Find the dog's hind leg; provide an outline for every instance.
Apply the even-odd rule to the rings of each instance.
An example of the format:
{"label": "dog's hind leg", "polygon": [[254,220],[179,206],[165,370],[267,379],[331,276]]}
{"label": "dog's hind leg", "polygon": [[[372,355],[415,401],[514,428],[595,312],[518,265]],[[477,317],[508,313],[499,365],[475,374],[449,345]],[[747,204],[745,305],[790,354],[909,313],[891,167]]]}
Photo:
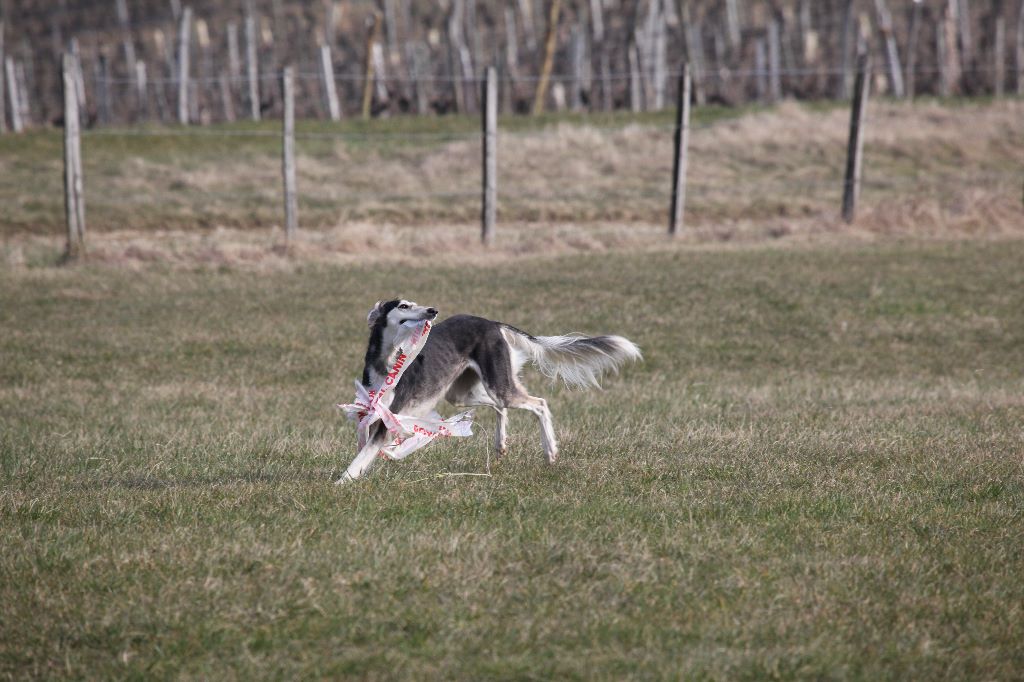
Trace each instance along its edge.
{"label": "dog's hind leg", "polygon": [[[551,414],[544,399],[529,395],[518,379],[517,372],[522,365],[523,357],[513,355],[506,342],[491,348],[491,353],[475,358],[482,386],[495,405],[495,409],[502,410],[509,407],[528,410],[536,415],[540,425],[542,446],[549,463],[554,463],[557,459],[558,451]],[[496,437],[496,445],[500,452],[499,438],[504,442],[505,420],[500,413]]]}
{"label": "dog's hind leg", "polygon": [[553,426],[552,416],[545,400],[538,397],[530,396],[524,392],[511,396],[507,403],[510,407],[522,409],[532,412],[537,416],[540,425],[542,446],[549,463],[553,464],[557,461],[558,449]]}
{"label": "dog's hind leg", "polygon": [[507,409],[494,406],[497,416],[495,435],[495,450],[499,459],[507,453],[507,428],[508,416]]}

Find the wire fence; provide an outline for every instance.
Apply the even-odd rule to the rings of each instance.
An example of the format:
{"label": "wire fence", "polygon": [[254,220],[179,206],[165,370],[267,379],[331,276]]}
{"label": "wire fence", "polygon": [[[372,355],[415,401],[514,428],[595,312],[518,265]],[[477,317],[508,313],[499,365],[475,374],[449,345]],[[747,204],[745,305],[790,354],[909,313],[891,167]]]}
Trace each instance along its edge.
{"label": "wire fence", "polygon": [[[854,185],[872,203],[924,196],[946,206],[975,190],[991,197],[1019,197],[1024,175],[1019,167],[1000,163],[974,168],[907,164],[904,150],[894,150],[887,159],[871,159],[872,129],[893,122],[893,110],[880,117],[861,116],[858,124],[867,130],[868,159],[860,176],[849,175],[846,138],[833,130],[806,149],[801,145],[799,126],[787,130],[796,152],[779,154],[780,143],[764,133],[748,147],[729,139],[758,127],[743,117],[669,123],[651,115],[527,126],[512,117],[491,132],[498,138],[496,211],[500,222],[559,221],[581,223],[599,221],[658,222],[666,218],[677,191],[672,176],[681,152],[689,154],[689,180],[684,183],[688,221],[697,222],[752,218],[768,222],[791,216],[834,216]],[[152,127],[104,128],[83,131],[81,184],[89,223],[95,229],[279,228],[282,223],[281,153],[285,132],[266,122],[259,128]],[[479,218],[487,193],[483,158],[488,127],[447,130],[405,129],[382,122],[357,131],[340,126],[293,131],[298,150],[298,201],[301,229],[332,227],[348,221],[469,224]],[[67,212],[56,199],[68,169],[61,173],[56,155],[45,167],[8,174],[13,184],[32,176],[39,190],[29,202],[0,179],[0,198],[10,199],[20,225],[56,225]],[[685,125],[692,149],[681,149],[679,126]],[[912,127],[916,109],[907,105],[899,111]],[[726,163],[715,157],[723,142],[732,152]],[[770,126],[786,115],[768,112]]]}
{"label": "wire fence", "polygon": [[[703,71],[694,77],[705,82],[731,78],[767,78],[774,74],[784,77],[824,76],[841,76],[847,74],[847,70],[837,66],[820,65],[813,67],[791,67],[775,69],[719,67]],[[374,74],[373,79],[387,84],[404,85],[414,85],[426,83],[468,83],[483,84],[486,79],[481,75],[460,76],[438,75],[426,75],[413,77],[400,74]],[[190,76],[189,82],[207,85],[217,85],[223,81],[236,85],[249,84],[253,79],[246,74],[232,75],[225,72],[216,76]],[[611,72],[597,75],[591,73],[586,79],[593,81],[629,81],[638,77],[637,72]],[[137,86],[137,78],[99,76],[94,79],[95,83],[102,85]],[[145,83],[154,86],[177,86],[181,80],[177,76],[159,77],[148,76]],[[580,75],[572,73],[553,73],[543,78],[549,82],[570,83],[579,80]],[[936,66],[916,66],[912,71],[902,70],[903,74],[914,74],[920,76],[933,76],[941,73],[942,69]],[[335,83],[363,83],[367,80],[364,74],[336,74],[332,75]],[[295,79],[322,82],[324,77],[321,71],[296,71]],[[280,72],[261,72],[256,75],[256,80],[265,83],[277,83],[280,79]],[[998,70],[994,64],[974,64],[971,71],[977,74],[991,74]],[[535,83],[543,79],[539,74],[521,74],[511,78],[516,82]],[[677,79],[684,73],[677,69],[668,69],[662,73],[666,79]]]}

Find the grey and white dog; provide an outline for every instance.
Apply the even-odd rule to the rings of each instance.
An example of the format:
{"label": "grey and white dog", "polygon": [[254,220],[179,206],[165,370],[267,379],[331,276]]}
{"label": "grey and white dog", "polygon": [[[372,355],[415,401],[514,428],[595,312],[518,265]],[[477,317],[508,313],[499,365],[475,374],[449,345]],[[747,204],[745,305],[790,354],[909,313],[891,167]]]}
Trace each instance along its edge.
{"label": "grey and white dog", "polygon": [[[390,410],[395,413],[418,417],[428,415],[442,398],[457,406],[488,406],[497,412],[495,447],[499,457],[506,453],[508,408],[520,408],[534,413],[539,419],[542,447],[550,464],[556,462],[558,450],[550,411],[544,399],[529,395],[518,376],[526,361],[533,361],[542,373],[552,378],[559,377],[568,385],[582,388],[596,386],[598,377],[607,370],[616,370],[627,361],[641,359],[640,349],[625,337],[608,335],[591,337],[574,334],[555,336],[533,336],[507,324],[469,315],[457,315],[434,325],[421,351],[395,388]],[[370,334],[361,383],[368,389],[379,386],[388,371],[400,326],[405,321],[435,320],[439,310],[401,299],[376,304],[367,317]],[[378,421],[371,429],[368,440],[337,483],[354,480],[366,473],[390,438],[383,424]]]}

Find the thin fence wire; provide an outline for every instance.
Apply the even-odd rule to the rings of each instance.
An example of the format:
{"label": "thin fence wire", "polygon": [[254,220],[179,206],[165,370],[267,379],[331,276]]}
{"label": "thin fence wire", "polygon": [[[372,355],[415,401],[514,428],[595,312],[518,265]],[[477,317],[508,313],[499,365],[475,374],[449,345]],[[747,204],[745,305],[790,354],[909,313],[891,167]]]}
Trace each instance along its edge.
{"label": "thin fence wire", "polygon": [[[695,200],[719,194],[732,197],[738,192],[758,195],[799,190],[841,192],[846,181],[841,174],[826,177],[778,180],[746,180],[730,179],[726,182],[688,182],[687,190]],[[997,184],[1016,188],[1024,179],[1023,172],[992,172],[933,176],[912,175],[875,177],[866,177],[861,180],[862,189],[874,191],[943,188],[954,182],[962,187],[974,187]],[[662,189],[640,188],[617,191],[611,190],[566,192],[555,189],[549,192],[507,191],[498,194],[498,203],[535,202],[563,202],[605,200],[652,200],[667,201],[672,194],[667,182]],[[428,200],[480,200],[480,189],[468,189],[453,191],[430,191],[399,193],[373,192],[349,192],[327,195],[302,190],[301,185],[298,195],[301,200],[339,206],[358,203],[409,202]],[[167,194],[172,197],[180,193],[182,199],[215,199],[242,202],[256,201],[276,205],[281,198],[278,188],[252,191],[216,191],[190,186]],[[108,206],[149,203],[146,197],[112,196],[93,189],[91,203]]]}
{"label": "thin fence wire", "polygon": [[[280,138],[282,133],[278,130],[229,130],[213,128],[191,127],[167,128],[95,128],[82,131],[82,137],[181,137]],[[661,132],[674,131],[674,124],[624,120],[619,122],[603,123],[584,120],[580,121],[553,122],[535,127],[500,129],[501,138],[559,136],[563,127],[568,127],[604,132]],[[480,132],[476,130],[433,132],[414,131],[297,131],[294,136],[298,139],[326,139],[359,140],[378,139],[428,141],[480,141]],[[688,127],[692,131],[700,131],[718,128],[737,122],[738,118],[727,117],[716,121],[692,124]],[[599,117],[601,112],[593,115]]]}
{"label": "thin fence wire", "polygon": [[[281,138],[281,132],[272,130],[228,130],[185,128],[171,129],[131,129],[101,128],[83,131],[83,137],[221,137],[244,138]],[[336,131],[334,132],[295,132],[296,139],[405,139],[421,141],[426,140],[478,140],[479,133],[470,131],[460,132],[444,132],[434,133],[430,132],[364,131]]]}
{"label": "thin fence wire", "polygon": [[[767,78],[775,73],[783,77],[827,76],[835,77],[852,74],[852,70],[839,67],[820,66],[816,67],[790,67],[777,70],[727,67],[708,68],[691,76],[698,81],[713,81],[725,78]],[[438,75],[411,77],[398,74],[375,74],[372,78],[377,82],[410,85],[429,83],[445,83],[484,84],[484,76],[458,76]],[[244,74],[235,76],[225,73],[217,76],[189,76],[189,82],[204,85],[219,85],[223,80],[233,84],[248,84],[251,78]],[[593,83],[604,81],[620,82],[640,78],[649,78],[649,73],[645,71],[632,72],[592,73],[589,80]],[[95,83],[108,85],[135,86],[137,82],[133,77],[97,77],[92,79]],[[942,73],[942,69],[936,66],[918,66],[911,72],[901,68],[900,75],[934,76]],[[362,74],[336,74],[332,77],[336,83],[363,83],[367,78]],[[176,77],[149,77],[145,80],[149,86],[168,86],[178,84],[180,79]],[[581,79],[576,75],[569,73],[557,73],[549,76],[547,80],[551,82],[571,83]],[[985,74],[999,71],[994,64],[974,63],[970,69],[970,73]],[[507,79],[516,83],[537,83],[542,77],[534,74],[521,74]],[[323,81],[323,73],[310,71],[295,73],[296,80]],[[257,75],[257,81],[277,83],[282,76],[276,72],[263,72]],[[669,70],[664,73],[665,80],[676,80],[684,73],[679,70]],[[879,74],[887,74],[886,70],[879,66],[874,70]],[[1007,67],[1004,73],[1011,74],[1013,68]]]}
{"label": "thin fence wire", "polygon": [[[838,165],[830,168],[819,166],[822,176],[761,180],[745,175],[713,181],[695,178],[689,182],[687,190],[693,202],[712,201],[722,197],[734,202],[736,194],[764,195],[805,192],[817,199],[831,201],[843,190],[845,179]],[[524,202],[539,204],[600,201],[637,202],[643,211],[652,211],[651,202],[668,202],[671,196],[667,173],[654,169],[665,176],[663,186],[650,179],[636,178],[643,186],[630,189],[608,190],[561,191],[558,178],[550,178],[549,191],[531,191],[514,187],[498,192],[498,203],[507,210],[515,210]],[[979,171],[950,174],[915,174],[875,176],[868,167],[861,184],[863,190],[877,193],[940,190],[954,185],[966,189],[988,186],[1018,191],[1024,178],[1024,171]],[[315,191],[303,191],[300,184],[299,197],[301,201],[319,204],[318,208],[375,208],[374,204],[406,204],[426,201],[449,202],[448,209],[471,207],[480,200],[481,190],[477,188],[461,188],[444,191],[381,192],[375,191],[345,191],[326,194]],[[148,137],[281,139],[280,130],[233,130],[202,128],[105,128],[82,131],[85,138]],[[465,141],[480,143],[480,130],[435,132],[390,130],[386,131],[304,131],[296,133],[296,138],[312,140],[359,140],[378,139],[388,141]],[[250,204],[262,211],[280,203],[280,188],[275,186],[257,187],[250,190],[216,191],[190,185],[166,191],[168,205],[174,207],[176,198],[192,203],[203,200]],[[667,142],[674,125],[639,121],[623,121],[609,124],[584,122],[582,130],[624,131],[636,129],[644,133],[664,134]],[[148,204],[145,195],[116,195],[96,190],[87,180],[86,187],[90,203],[101,208]],[[500,139],[559,135],[562,124],[553,123],[537,128],[501,129]],[[691,125],[691,131],[702,131],[729,125],[742,119],[729,117],[711,122]],[[475,143],[466,153],[479,153]]]}

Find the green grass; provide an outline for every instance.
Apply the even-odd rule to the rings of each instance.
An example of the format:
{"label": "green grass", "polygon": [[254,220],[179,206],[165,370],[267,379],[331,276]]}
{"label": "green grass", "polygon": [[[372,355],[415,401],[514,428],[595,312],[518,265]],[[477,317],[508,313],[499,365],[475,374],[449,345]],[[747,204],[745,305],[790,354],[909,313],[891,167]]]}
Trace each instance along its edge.
{"label": "green grass", "polygon": [[[523,260],[485,267],[355,268],[299,265],[280,272],[149,269],[133,272],[92,266],[0,271],[0,675],[12,677],[388,678],[1011,679],[1024,670],[1024,473],[1024,379],[1024,241],[670,251]],[[574,330],[623,333],[642,345],[647,360],[606,381],[604,392],[573,393],[530,376],[527,383],[550,400],[562,449],[559,465],[544,464],[533,419],[513,415],[509,456],[486,478],[443,475],[486,472],[493,417],[484,413],[470,442],[438,444],[346,488],[330,485],[354,453],[354,432],[331,406],[349,396],[365,341],[364,312],[379,297],[401,294],[451,313],[471,310],[542,334]]]}

